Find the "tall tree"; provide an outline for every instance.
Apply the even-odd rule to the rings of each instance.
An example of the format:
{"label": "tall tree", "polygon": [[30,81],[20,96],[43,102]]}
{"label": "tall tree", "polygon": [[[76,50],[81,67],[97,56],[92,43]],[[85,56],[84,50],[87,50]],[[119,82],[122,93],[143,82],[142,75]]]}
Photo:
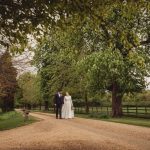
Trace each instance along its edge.
{"label": "tall tree", "polygon": [[54,32],[52,31],[43,41],[38,47],[35,51],[35,62],[39,70],[39,72],[41,76],[41,87],[43,98],[46,103],[48,103],[48,101],[53,99],[53,96],[55,92],[59,89],[63,89],[67,90],[67,87],[73,87],[68,90],[72,92],[74,87],[76,86],[75,81],[74,83],[76,77],[75,74],[75,67],[73,67],[74,63],[76,60],[75,53],[69,50],[73,47],[69,47],[70,42],[69,44],[68,40],[70,40],[69,36],[70,34],[66,32],[64,32],[59,29],[60,30],[58,30]]}
{"label": "tall tree", "polygon": [[[36,105],[40,105],[40,106],[42,105],[42,101],[40,87],[40,77],[37,75],[32,74],[28,72],[26,73],[25,73],[19,76],[18,81],[19,88],[21,89],[22,96],[21,98],[20,105],[23,105],[31,108],[31,106]],[[18,100],[17,100],[18,102],[20,101]]]}
{"label": "tall tree", "polygon": [[11,56],[7,50],[4,54],[2,54],[0,61],[0,95],[1,107],[3,112],[9,111],[14,109],[14,95],[16,91],[17,86],[17,82],[16,80],[17,74],[16,70],[13,66],[11,58]]}
{"label": "tall tree", "polygon": [[31,106],[36,105],[40,105],[40,106],[42,105],[42,101],[40,89],[40,79],[38,75],[36,75],[32,74],[28,72],[26,73],[25,73],[19,76],[18,81],[19,88],[21,89],[22,93],[22,98],[19,100],[20,104],[25,106],[31,108]]}
{"label": "tall tree", "polygon": [[[100,43],[101,47],[101,51],[94,53],[83,60],[83,70],[86,68],[85,72],[88,72],[91,80],[90,86],[96,90],[108,90],[112,92],[112,115],[115,117],[122,116],[122,96],[127,92],[132,92],[139,91],[145,88],[146,84],[145,77],[148,77],[150,73],[149,58],[150,60],[149,45],[149,30],[148,32],[149,26],[149,10],[147,6],[146,8],[146,3],[143,3],[142,8],[140,5],[136,4],[135,7],[132,5],[136,3],[124,2],[126,3],[120,3],[112,5],[110,6],[107,12],[107,15],[103,17],[103,21],[98,28],[98,31],[101,36]],[[143,13],[143,9],[146,11]]]}

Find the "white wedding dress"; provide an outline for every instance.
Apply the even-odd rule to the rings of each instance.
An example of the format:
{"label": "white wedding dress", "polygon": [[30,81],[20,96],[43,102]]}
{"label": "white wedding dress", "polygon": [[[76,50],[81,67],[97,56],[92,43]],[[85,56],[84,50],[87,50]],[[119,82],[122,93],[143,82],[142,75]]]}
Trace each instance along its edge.
{"label": "white wedding dress", "polygon": [[65,96],[64,99],[64,103],[62,107],[62,118],[67,119],[75,118],[74,117],[74,110],[72,110],[73,104],[71,96]]}

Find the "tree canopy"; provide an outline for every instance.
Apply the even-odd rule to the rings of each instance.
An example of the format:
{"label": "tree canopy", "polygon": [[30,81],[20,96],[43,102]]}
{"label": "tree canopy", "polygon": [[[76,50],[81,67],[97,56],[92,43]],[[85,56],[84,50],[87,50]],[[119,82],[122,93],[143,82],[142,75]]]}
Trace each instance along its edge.
{"label": "tree canopy", "polygon": [[[27,45],[29,37],[28,35],[33,35],[37,40],[42,35],[47,33],[47,31],[54,27],[58,26],[62,28],[65,28],[71,25],[73,20],[76,20],[76,25],[80,24],[80,22],[85,22],[87,18],[92,20],[92,24],[96,25],[101,27],[108,36],[105,35],[106,39],[110,37],[107,31],[110,26],[114,30],[116,30],[110,22],[115,23],[115,17],[119,17],[122,11],[124,16],[120,22],[116,22],[118,25],[118,27],[122,27],[118,24],[122,22],[122,21],[127,22],[132,21],[127,25],[132,26],[133,19],[138,25],[142,26],[146,26],[141,30],[141,33],[145,33],[142,30],[146,31],[147,35],[143,35],[145,40],[140,42],[145,43],[150,43],[149,33],[149,27],[146,27],[149,23],[146,18],[149,18],[149,12],[148,12],[150,5],[148,0],[114,0],[116,1],[109,0],[105,0],[101,1],[97,0],[85,0],[87,1],[79,0],[66,0],[62,1],[52,0],[31,0],[33,1],[27,0],[6,0],[4,1],[0,1],[0,32],[1,36],[0,39],[0,43],[5,46],[10,47],[15,51],[21,51]],[[136,15],[136,20],[132,17]],[[112,13],[112,9],[114,13]]]}

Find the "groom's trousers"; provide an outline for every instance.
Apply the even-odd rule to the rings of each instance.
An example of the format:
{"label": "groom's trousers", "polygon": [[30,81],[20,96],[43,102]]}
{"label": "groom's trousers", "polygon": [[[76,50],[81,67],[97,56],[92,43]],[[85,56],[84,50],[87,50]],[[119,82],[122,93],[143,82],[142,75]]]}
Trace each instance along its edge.
{"label": "groom's trousers", "polygon": [[58,114],[60,119],[62,118],[62,106],[56,106],[56,118],[58,118]]}

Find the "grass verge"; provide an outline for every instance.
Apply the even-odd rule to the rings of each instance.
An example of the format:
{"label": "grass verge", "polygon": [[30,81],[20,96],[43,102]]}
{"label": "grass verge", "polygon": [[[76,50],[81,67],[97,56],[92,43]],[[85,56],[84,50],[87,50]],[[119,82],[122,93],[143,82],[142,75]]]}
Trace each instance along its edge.
{"label": "grass verge", "polygon": [[87,114],[89,115],[85,114],[76,114],[76,117],[78,117],[90,119],[102,120],[104,121],[113,122],[126,124],[139,126],[150,127],[150,119],[136,118],[130,117],[114,118],[108,116],[104,114],[95,114],[97,115],[93,114]]}
{"label": "grass verge", "polygon": [[31,123],[36,122],[37,120],[35,117],[29,116],[29,120],[28,121],[24,121],[24,118],[20,112],[12,111],[10,112],[4,113],[0,113],[0,131],[5,130],[6,130],[22,126],[27,125]]}
{"label": "grass verge", "polygon": [[[102,113],[98,113],[82,114],[75,114],[75,117],[77,117],[89,119],[101,120],[111,122],[121,123],[126,124],[139,126],[150,127],[150,119],[139,118],[129,117],[125,117],[125,116],[121,118],[113,118],[109,116],[105,113],[104,112]],[[36,110],[32,111],[35,112],[40,112],[47,113],[51,113],[51,114],[55,112],[51,111],[37,110]]]}

